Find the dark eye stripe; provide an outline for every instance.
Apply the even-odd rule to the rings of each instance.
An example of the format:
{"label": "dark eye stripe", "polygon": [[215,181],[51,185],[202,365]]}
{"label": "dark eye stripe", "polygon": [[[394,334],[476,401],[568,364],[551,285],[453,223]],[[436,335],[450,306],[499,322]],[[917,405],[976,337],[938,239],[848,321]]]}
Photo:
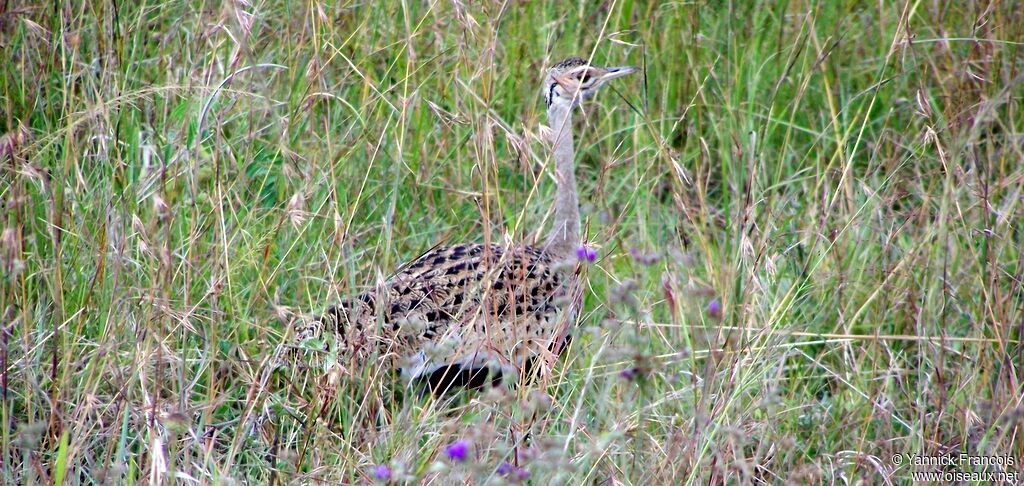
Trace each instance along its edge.
{"label": "dark eye stripe", "polygon": [[580,82],[583,83],[587,82],[591,77],[591,73],[588,71],[584,71],[579,77]]}

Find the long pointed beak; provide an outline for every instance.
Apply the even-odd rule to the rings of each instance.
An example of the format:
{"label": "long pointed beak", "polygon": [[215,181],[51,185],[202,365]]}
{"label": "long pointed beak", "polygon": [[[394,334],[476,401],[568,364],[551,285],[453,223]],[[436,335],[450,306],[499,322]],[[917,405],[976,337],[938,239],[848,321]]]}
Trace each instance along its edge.
{"label": "long pointed beak", "polygon": [[621,66],[617,67],[610,67],[606,68],[606,73],[603,81],[605,81],[613,79],[627,75],[637,71],[638,70],[636,67],[628,66]]}

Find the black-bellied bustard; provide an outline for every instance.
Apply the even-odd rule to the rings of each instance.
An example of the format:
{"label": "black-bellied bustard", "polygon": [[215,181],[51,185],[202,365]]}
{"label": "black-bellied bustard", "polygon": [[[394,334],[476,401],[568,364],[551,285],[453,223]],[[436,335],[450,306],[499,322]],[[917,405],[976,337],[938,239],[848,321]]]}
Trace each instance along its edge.
{"label": "black-bellied bustard", "polygon": [[547,108],[557,189],[553,206],[553,224],[546,242],[537,246],[467,244],[434,248],[401,268],[381,286],[330,308],[319,318],[304,323],[295,333],[298,340],[320,337],[323,332],[335,333],[341,359],[349,363],[366,364],[371,356],[380,357],[378,362],[398,368],[409,381],[426,379],[431,387],[476,386],[508,376],[519,377],[540,359],[556,358],[566,344],[577,312],[579,287],[573,262],[579,247],[581,227],[575,171],[572,112],[582,99],[590,97],[608,81],[636,71],[631,67],[599,67],[573,56],[549,68],[543,82],[543,95]]}

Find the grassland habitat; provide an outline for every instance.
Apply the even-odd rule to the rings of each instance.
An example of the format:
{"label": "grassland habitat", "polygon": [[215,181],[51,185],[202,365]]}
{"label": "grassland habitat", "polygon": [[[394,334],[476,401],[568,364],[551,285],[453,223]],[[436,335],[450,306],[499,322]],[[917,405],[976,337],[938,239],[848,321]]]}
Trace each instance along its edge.
{"label": "grassland habitat", "polygon": [[[1024,10],[1016,1],[873,1],[773,0],[693,1],[314,1],[248,0],[0,1],[0,484],[544,484],[633,485],[706,484],[910,484],[916,472],[939,472],[977,485],[990,482],[979,474],[1020,472],[1024,446],[1024,161]],[[571,345],[541,378],[515,385],[439,394],[419,392],[381,365],[354,366],[341,354],[300,348],[298,360],[279,360],[296,323],[385,280],[404,263],[442,242],[536,242],[546,229],[555,195],[541,81],[549,66],[569,56],[640,69],[583,103],[576,119],[576,165],[584,239],[596,258],[578,264],[584,294]],[[927,465],[928,458],[968,458],[953,464]]]}

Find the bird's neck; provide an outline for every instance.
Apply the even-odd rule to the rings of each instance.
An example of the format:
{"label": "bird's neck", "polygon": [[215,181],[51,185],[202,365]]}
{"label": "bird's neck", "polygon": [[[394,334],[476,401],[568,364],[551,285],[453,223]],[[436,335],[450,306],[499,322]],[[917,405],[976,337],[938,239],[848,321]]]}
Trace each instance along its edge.
{"label": "bird's neck", "polygon": [[547,248],[550,253],[561,256],[571,256],[579,244],[581,228],[575,171],[574,150],[572,128],[571,107],[558,103],[552,103],[548,109],[549,124],[553,134],[553,154],[555,169],[557,190],[554,201],[554,224],[548,237]]}

